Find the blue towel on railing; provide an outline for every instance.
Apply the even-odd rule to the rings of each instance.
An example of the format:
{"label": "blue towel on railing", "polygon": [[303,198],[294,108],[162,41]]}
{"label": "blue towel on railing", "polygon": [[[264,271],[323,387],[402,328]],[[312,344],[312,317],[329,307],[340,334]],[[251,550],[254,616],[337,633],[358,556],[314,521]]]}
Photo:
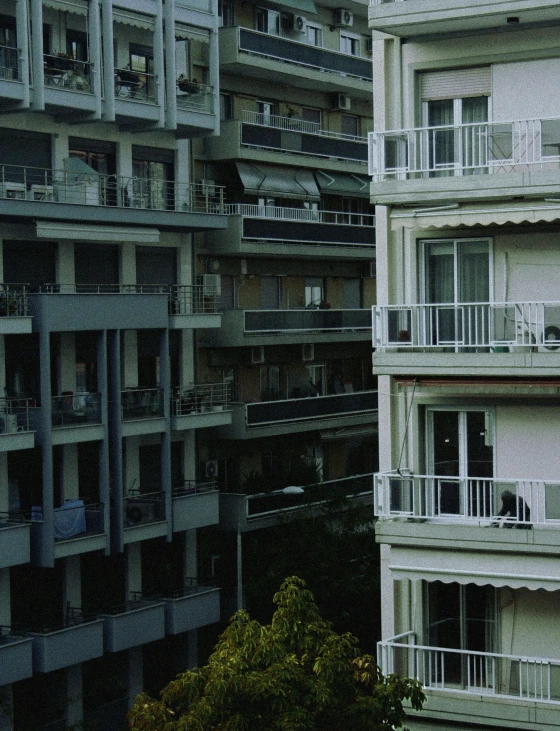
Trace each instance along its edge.
{"label": "blue towel on railing", "polygon": [[54,538],[64,539],[86,532],[85,508],[83,500],[78,499],[76,500],[67,500],[63,506],[54,509],[53,513],[54,533]]}

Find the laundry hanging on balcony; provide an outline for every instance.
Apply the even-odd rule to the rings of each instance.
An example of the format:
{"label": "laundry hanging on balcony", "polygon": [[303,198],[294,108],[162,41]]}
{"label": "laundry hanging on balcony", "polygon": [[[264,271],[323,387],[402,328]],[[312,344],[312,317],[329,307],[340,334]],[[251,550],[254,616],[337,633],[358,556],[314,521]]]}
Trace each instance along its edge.
{"label": "laundry hanging on balcony", "polygon": [[320,194],[319,189],[311,171],[264,164],[256,164],[244,162],[236,162],[236,167],[246,194],[253,195],[262,195],[301,200],[320,201]]}

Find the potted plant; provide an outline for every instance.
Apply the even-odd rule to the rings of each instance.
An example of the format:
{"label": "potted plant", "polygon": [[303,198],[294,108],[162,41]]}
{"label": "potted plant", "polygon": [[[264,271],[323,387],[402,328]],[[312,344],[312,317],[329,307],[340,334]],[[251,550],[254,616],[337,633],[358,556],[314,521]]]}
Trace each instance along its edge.
{"label": "potted plant", "polygon": [[180,91],[188,93],[195,93],[199,91],[199,83],[197,79],[193,78],[192,80],[188,79],[185,75],[181,74],[177,80],[177,85]]}

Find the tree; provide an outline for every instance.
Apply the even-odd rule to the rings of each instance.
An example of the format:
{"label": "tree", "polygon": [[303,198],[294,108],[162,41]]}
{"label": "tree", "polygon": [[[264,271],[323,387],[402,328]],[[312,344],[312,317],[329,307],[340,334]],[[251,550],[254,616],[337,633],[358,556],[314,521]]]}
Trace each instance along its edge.
{"label": "tree", "polygon": [[408,699],[414,709],[421,710],[425,697],[418,681],[393,675],[383,676],[371,655],[360,655],[357,638],[350,634],[338,634],[321,617],[313,596],[301,578],[292,577],[285,580],[274,598],[277,608],[269,625],[261,625],[242,610],[236,613],[220,638],[205,668],[186,671],[165,687],[158,702],[145,694],[139,694],[128,716],[131,730],[136,731],[339,731],[345,729],[356,731],[390,731],[401,727],[406,717],[402,702]]}

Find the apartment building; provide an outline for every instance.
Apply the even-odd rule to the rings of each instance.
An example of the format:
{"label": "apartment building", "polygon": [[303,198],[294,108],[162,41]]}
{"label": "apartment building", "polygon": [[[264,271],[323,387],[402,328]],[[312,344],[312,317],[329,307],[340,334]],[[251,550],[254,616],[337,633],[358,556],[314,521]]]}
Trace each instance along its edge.
{"label": "apartment building", "polygon": [[373,34],[375,129],[369,138],[372,202],[376,203],[378,296],[373,325],[374,372],[379,378],[380,466],[374,497],[382,565],[382,640],[378,651],[383,670],[408,673],[424,683],[428,697],[424,711],[411,720],[411,728],[557,729],[559,725],[560,678],[558,532],[560,484],[558,474],[560,311],[558,269],[560,165],[560,109],[554,87],[560,68],[557,37],[560,14],[556,3],[538,0],[502,3],[471,0],[458,5],[447,0],[409,0],[370,5],[369,22]]}
{"label": "apartment building", "polygon": [[214,280],[197,279],[193,237],[200,231],[224,229],[223,188],[208,189],[195,177],[190,151],[191,139],[219,132],[217,12],[211,2],[118,1],[5,0],[0,16],[0,282],[0,475],[0,667],[1,729],[21,729],[122,728],[125,711],[142,687],[158,689],[177,672],[196,661],[196,630],[220,619],[219,588],[200,584],[196,529],[218,521],[218,494],[213,481],[199,481],[194,431],[232,422],[226,385],[195,382],[195,330],[220,327]]}
{"label": "apartment building", "polygon": [[[216,475],[222,492],[222,527],[249,529],[263,523],[256,515],[273,510],[268,497],[257,509],[258,500],[239,493],[261,493],[273,486],[277,491],[279,512],[288,504],[280,492],[286,486],[301,484],[302,470],[328,493],[332,481],[374,471],[376,454],[377,397],[370,360],[371,305],[375,302],[374,223],[367,174],[367,134],[372,128],[372,65],[365,4],[352,2],[344,6],[300,0],[293,2],[221,2],[219,28],[221,135],[197,142],[194,164],[200,178],[226,187],[228,228],[197,235],[198,273],[220,275],[222,327],[199,334],[198,366],[201,376],[233,384],[233,421],[199,437],[201,467]],[[363,481],[347,480],[348,493],[363,492]]]}

